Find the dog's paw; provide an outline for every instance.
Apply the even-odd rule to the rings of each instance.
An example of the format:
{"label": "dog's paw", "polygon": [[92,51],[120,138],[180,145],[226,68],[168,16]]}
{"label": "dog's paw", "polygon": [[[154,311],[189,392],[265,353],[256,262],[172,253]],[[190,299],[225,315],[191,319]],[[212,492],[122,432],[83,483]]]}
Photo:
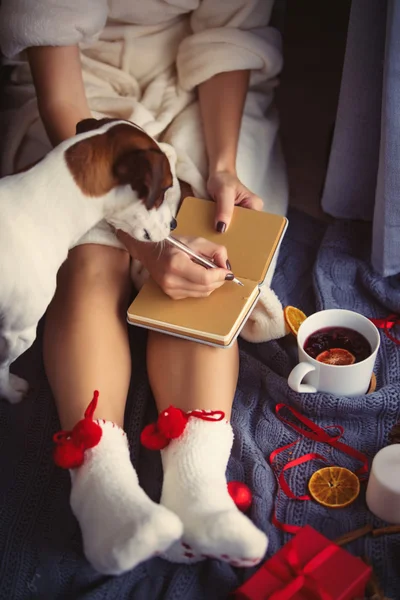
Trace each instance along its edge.
{"label": "dog's paw", "polygon": [[8,383],[7,388],[0,391],[0,395],[7,400],[12,404],[20,403],[27,393],[29,389],[29,385],[27,381],[13,374],[10,374]]}
{"label": "dog's paw", "polygon": [[20,377],[10,373],[9,378],[10,386],[16,391],[25,394],[28,392],[29,388],[29,384],[25,379],[21,378]]}

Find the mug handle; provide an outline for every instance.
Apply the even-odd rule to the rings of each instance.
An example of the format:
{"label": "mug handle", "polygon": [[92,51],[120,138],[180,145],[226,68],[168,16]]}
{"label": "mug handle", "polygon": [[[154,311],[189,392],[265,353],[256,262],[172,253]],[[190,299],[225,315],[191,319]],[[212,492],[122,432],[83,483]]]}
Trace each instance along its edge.
{"label": "mug handle", "polygon": [[315,366],[308,362],[300,362],[293,368],[288,378],[288,384],[290,388],[296,392],[301,393],[316,393],[317,389],[313,386],[306,384],[301,383],[304,377],[310,372],[315,370]]}

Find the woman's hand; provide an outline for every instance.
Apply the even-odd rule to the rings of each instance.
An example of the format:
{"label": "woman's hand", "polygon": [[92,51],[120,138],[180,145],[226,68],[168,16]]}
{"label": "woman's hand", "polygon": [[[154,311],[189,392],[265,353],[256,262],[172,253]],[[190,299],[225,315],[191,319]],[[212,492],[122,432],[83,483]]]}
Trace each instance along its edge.
{"label": "woman's hand", "polygon": [[201,238],[179,238],[196,252],[214,261],[221,268],[209,269],[194,263],[188,255],[167,243],[163,245],[146,242],[138,242],[122,231],[118,231],[117,235],[121,242],[125,245],[132,256],[140,261],[167,295],[177,300],[189,297],[206,297],[223,284],[227,277],[232,280],[233,276],[228,268],[229,266],[226,248]]}
{"label": "woman's hand", "polygon": [[229,227],[235,205],[255,210],[261,211],[263,207],[263,203],[262,199],[255,195],[246,186],[245,187],[234,173],[227,171],[219,171],[210,175],[207,184],[208,191],[212,199],[216,202],[215,221],[216,230],[222,233]]}
{"label": "woman's hand", "polygon": [[236,171],[237,153],[242,116],[249,84],[250,70],[239,70],[220,73],[201,83],[198,87],[200,110],[208,161],[208,170],[209,174],[207,188],[212,199],[216,202],[215,225],[217,231],[222,232],[229,227],[234,207],[238,205],[256,210],[262,210],[263,206],[262,200],[243,185],[237,176]]}

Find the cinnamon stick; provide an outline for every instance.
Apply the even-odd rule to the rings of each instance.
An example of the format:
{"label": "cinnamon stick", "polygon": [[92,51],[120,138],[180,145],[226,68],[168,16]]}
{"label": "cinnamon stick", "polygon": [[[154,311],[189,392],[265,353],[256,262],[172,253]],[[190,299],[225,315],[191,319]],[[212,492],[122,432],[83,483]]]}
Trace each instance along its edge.
{"label": "cinnamon stick", "polygon": [[384,527],[380,528],[374,529],[372,531],[372,537],[376,537],[387,534],[395,534],[400,533],[400,525],[392,525]]}
{"label": "cinnamon stick", "polygon": [[363,556],[362,559],[372,570],[371,572],[371,576],[367,584],[366,591],[367,598],[370,598],[370,600],[385,600],[384,592],[382,590],[380,586],[372,565],[371,562],[367,556]]}
{"label": "cinnamon stick", "polygon": [[373,531],[373,527],[371,524],[367,524],[362,527],[344,534],[335,540],[334,539],[334,543],[340,546],[342,546],[350,543],[361,537],[362,537]]}

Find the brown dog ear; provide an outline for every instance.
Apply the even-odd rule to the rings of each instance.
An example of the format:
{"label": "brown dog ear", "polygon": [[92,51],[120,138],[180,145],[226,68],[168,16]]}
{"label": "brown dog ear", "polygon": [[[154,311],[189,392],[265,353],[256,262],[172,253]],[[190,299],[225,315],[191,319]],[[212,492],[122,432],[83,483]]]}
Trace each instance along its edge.
{"label": "brown dog ear", "polygon": [[134,191],[136,191],[148,210],[159,207],[163,201],[165,192],[172,184],[172,178],[167,157],[161,150],[132,150],[119,157],[114,166],[113,173],[120,185],[130,185]]}
{"label": "brown dog ear", "polygon": [[97,129],[106,124],[111,122],[116,121],[116,119],[110,118],[97,119],[93,118],[89,118],[81,120],[77,123],[76,128],[76,135],[84,133]]}

